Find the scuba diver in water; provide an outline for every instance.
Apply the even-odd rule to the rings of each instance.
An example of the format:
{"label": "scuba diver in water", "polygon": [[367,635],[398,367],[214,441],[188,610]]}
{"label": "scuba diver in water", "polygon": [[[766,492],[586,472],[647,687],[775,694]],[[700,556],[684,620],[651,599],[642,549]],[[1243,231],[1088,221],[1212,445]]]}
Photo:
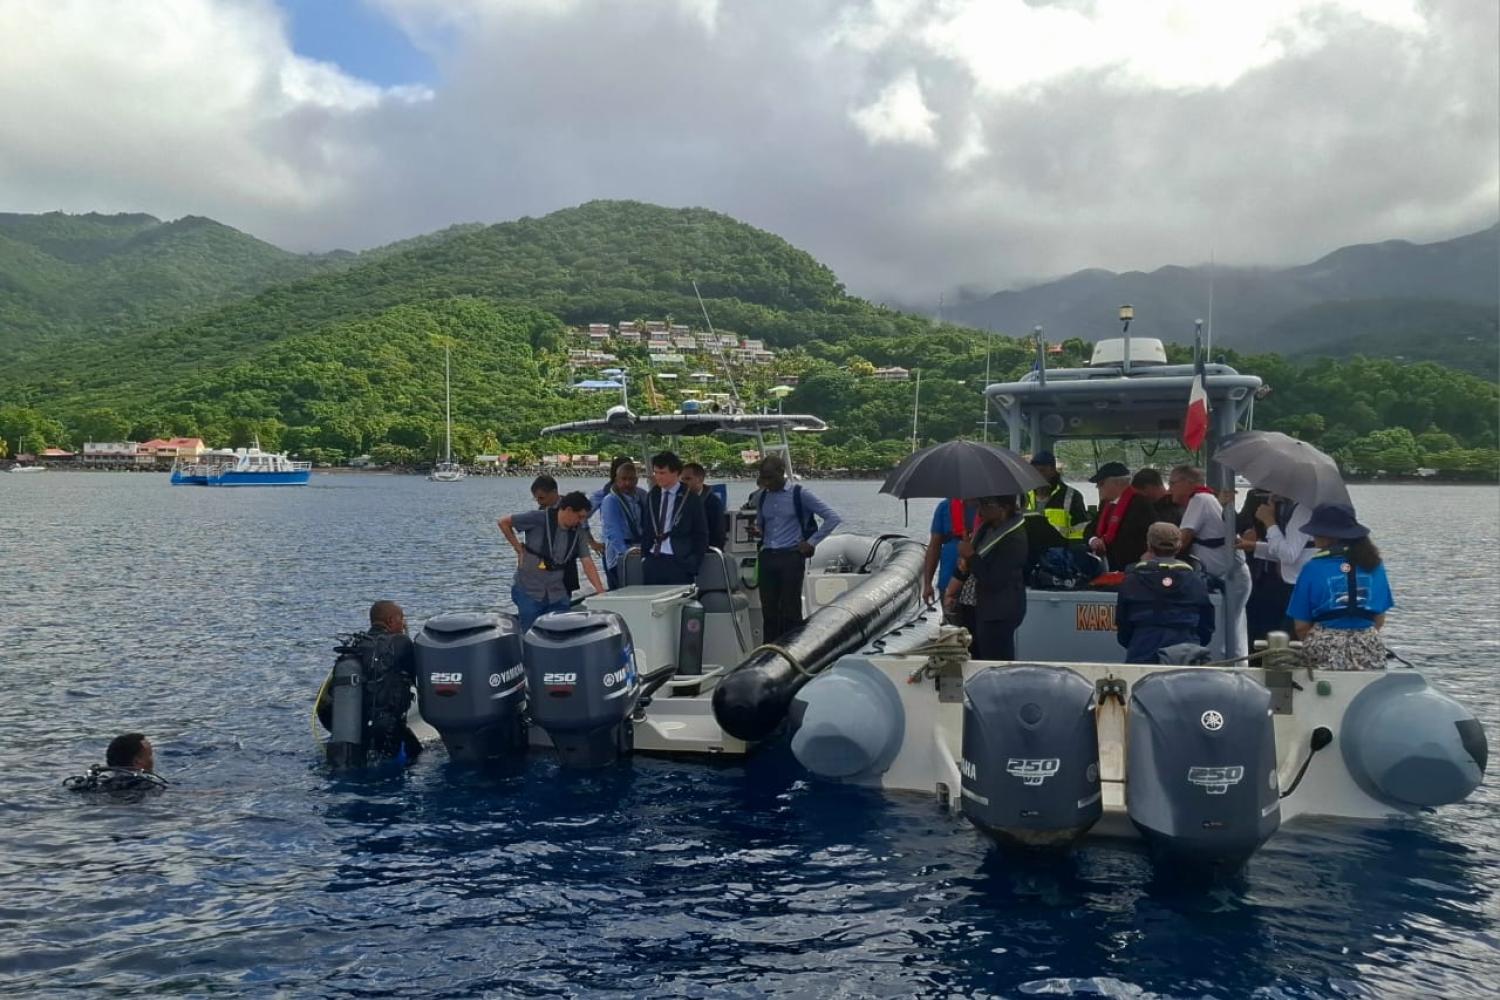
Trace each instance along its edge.
{"label": "scuba diver in water", "polygon": [[389,758],[403,764],[421,752],[421,742],[406,725],[415,683],[415,648],[405,631],[404,611],[393,601],[383,600],[373,603],[369,612],[370,629],[353,635],[335,649],[340,654],[321,690],[314,710],[320,723],[331,733],[327,746],[328,761],[336,766],[361,766]]}
{"label": "scuba diver in water", "polygon": [[169,783],[154,771],[154,749],[145,735],[140,733],[125,733],[114,738],[107,747],[105,765],[92,765],[86,773],[66,778],[63,786],[74,791],[142,794],[148,792],[159,792]]}

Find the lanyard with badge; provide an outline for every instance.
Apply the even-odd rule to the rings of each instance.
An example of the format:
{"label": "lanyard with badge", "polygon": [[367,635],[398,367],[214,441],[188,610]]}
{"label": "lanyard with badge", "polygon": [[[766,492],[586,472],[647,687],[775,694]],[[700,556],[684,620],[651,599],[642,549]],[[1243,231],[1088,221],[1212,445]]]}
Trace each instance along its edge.
{"label": "lanyard with badge", "polygon": [[[548,571],[554,567],[549,566],[548,559],[555,554],[555,530],[557,513],[549,509],[544,527],[545,546],[544,555],[538,555],[538,562],[537,569],[541,571]],[[577,528],[563,529],[570,532],[572,537],[562,559],[553,561],[559,563],[559,568],[570,560],[577,546]]]}

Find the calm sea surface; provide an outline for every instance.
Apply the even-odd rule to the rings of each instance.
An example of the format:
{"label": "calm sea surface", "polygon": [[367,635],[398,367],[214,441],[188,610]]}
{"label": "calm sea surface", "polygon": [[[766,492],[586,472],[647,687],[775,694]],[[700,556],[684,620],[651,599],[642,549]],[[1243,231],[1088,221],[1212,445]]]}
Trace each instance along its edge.
{"label": "calm sea surface", "polygon": [[[405,772],[335,778],[320,767],[307,716],[336,632],[358,626],[372,598],[397,598],[413,623],[441,610],[500,605],[512,562],[493,521],[529,505],[524,480],[488,479],[443,486],[415,478],[322,475],[304,490],[171,489],[161,475],[0,476],[0,766],[0,995],[725,996],[1495,997],[1500,979],[1500,798],[1492,782],[1467,803],[1397,826],[1312,825],[1280,831],[1238,877],[1208,887],[1184,885],[1127,844],[1091,844],[1048,864],[1017,862],[925,797],[895,797],[808,781],[783,747],[735,765],[638,759],[597,775],[564,774],[540,755],[520,775],[492,779],[451,767],[439,748]],[[1475,711],[1500,743],[1500,490],[1456,487],[1357,487],[1354,498],[1385,552],[1398,603],[1387,631],[1392,644]],[[87,803],[58,782],[101,756],[109,736],[133,728],[152,735],[170,791],[133,805]],[[899,528],[902,508],[868,483],[811,483],[859,529]],[[912,503],[911,533],[922,533],[932,505]]]}

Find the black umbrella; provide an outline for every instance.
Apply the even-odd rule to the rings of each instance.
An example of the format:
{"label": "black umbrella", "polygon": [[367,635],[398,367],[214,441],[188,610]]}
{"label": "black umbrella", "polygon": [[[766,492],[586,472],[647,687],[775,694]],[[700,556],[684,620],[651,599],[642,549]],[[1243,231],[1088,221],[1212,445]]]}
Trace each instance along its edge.
{"label": "black umbrella", "polygon": [[901,499],[918,498],[974,498],[987,496],[1024,494],[1045,484],[1045,480],[1026,459],[1009,449],[977,442],[960,440],[934,445],[907,456],[887,477],[880,491]]}
{"label": "black umbrella", "polygon": [[1334,459],[1308,443],[1279,432],[1261,431],[1245,431],[1226,438],[1213,455],[1213,459],[1248,479],[1253,485],[1310,507],[1336,503],[1352,506],[1347,489]]}

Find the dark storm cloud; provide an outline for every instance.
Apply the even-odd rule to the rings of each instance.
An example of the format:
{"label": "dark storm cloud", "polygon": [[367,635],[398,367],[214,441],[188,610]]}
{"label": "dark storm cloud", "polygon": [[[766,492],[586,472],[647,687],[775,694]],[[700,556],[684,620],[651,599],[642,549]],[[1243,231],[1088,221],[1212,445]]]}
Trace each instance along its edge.
{"label": "dark storm cloud", "polygon": [[[1150,17],[1123,19],[1118,5],[956,0],[950,3],[664,0],[628,4],[574,0],[379,0],[433,54],[439,73],[430,93],[380,90],[300,60],[276,39],[274,10],[252,3],[231,8],[251,47],[216,60],[216,74],[243,61],[239,75],[198,85],[212,104],[246,93],[217,114],[137,98],[110,118],[143,140],[112,145],[109,165],[49,141],[20,141],[1,110],[0,183],[20,200],[7,209],[96,208],[208,214],[295,249],[358,248],[467,220],[498,221],[606,197],[711,207],[778,233],[830,264],[856,293],[892,301],[921,301],[960,284],[995,289],[1088,266],[1147,268],[1170,262],[1295,263],[1346,243],[1391,237],[1440,238],[1493,222],[1500,190],[1496,5],[1462,0],[1409,7],[1404,0],[1281,0],[1217,7],[1163,0]],[[213,0],[172,0],[202,17],[206,34],[228,7]],[[93,71],[94,102],[108,107],[109,79]],[[1226,26],[1206,22],[1204,11],[1225,11]],[[173,93],[194,93],[178,69]],[[77,114],[74,100],[48,115]],[[117,74],[146,72],[121,61]]]}

